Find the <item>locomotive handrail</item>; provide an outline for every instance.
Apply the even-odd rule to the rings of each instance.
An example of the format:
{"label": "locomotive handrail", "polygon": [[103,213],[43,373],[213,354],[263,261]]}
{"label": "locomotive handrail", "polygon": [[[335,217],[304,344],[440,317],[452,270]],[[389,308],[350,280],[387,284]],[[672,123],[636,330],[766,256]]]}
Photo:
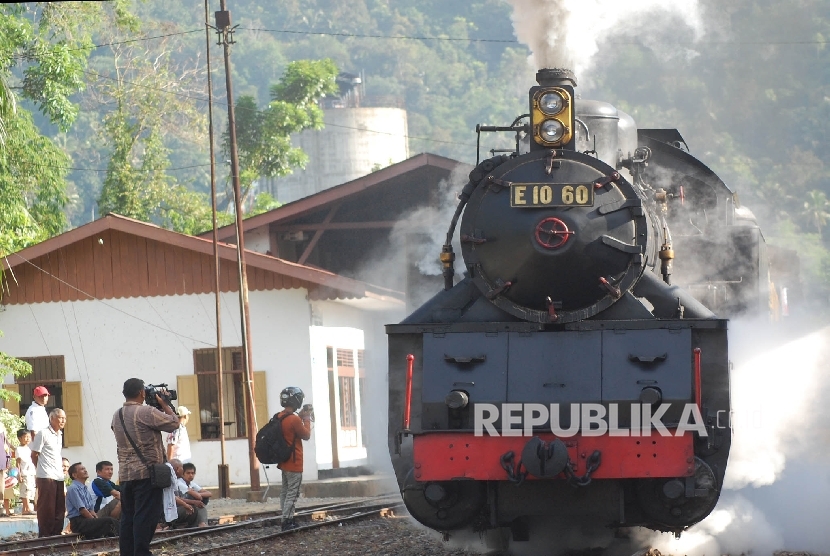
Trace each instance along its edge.
{"label": "locomotive handrail", "polygon": [[408,431],[410,427],[411,405],[412,389],[413,371],[415,356],[412,354],[408,354],[406,358],[407,362],[406,390],[405,393],[405,404],[403,420],[403,430]]}

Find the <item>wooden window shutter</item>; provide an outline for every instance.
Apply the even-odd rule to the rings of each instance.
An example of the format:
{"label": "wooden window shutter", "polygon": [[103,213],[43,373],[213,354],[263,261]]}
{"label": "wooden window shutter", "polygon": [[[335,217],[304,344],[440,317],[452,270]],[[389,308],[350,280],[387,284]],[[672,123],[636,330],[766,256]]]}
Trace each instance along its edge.
{"label": "wooden window shutter", "polygon": [[66,423],[64,431],[65,447],[72,447],[83,446],[83,426],[82,393],[81,382],[65,382],[63,385],[63,409],[66,415]]}
{"label": "wooden window shutter", "polygon": [[[18,400],[9,398],[11,399],[4,401],[4,406],[12,415],[19,416],[20,414],[20,404]],[[19,393],[19,384],[4,384],[3,387],[6,390],[10,392]]]}
{"label": "wooden window shutter", "polygon": [[[255,410],[257,425],[260,429],[269,421],[271,416],[268,410],[266,380],[266,371],[254,371],[254,390]],[[259,431],[254,431],[254,434]]]}
{"label": "wooden window shutter", "polygon": [[187,432],[190,439],[197,440],[201,440],[201,426],[198,384],[197,375],[181,375],[177,377],[178,395],[177,406],[186,406],[191,412],[190,417],[186,426]]}

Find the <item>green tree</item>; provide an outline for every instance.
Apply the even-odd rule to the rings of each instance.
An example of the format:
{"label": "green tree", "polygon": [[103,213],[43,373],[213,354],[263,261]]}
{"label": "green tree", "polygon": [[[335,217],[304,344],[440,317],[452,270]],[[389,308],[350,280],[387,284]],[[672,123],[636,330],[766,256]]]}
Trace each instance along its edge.
{"label": "green tree", "polygon": [[823,191],[813,190],[807,194],[807,200],[804,204],[804,214],[810,223],[815,228],[820,240],[822,237],[822,229],[826,226],[828,218],[830,218],[830,200],[829,202],[827,196]]}
{"label": "green tree", "polygon": [[33,103],[50,123],[67,130],[77,115],[77,107],[69,97],[83,88],[82,76],[91,45],[90,30],[81,25],[81,21],[94,22],[101,8],[82,3],[61,5],[44,3],[31,5],[0,5],[0,128],[0,256],[64,231],[66,222],[63,210],[67,201],[65,177],[69,161],[68,156],[35,126],[32,113],[19,103],[18,98]]}
{"label": "green tree", "polygon": [[[91,35],[107,13],[111,13],[116,26],[126,24],[129,19],[124,0],[117,0],[108,6],[90,2],[56,3],[35,3],[23,5],[0,4],[0,257],[62,232],[67,224],[64,209],[68,200],[65,176],[70,163],[70,157],[36,126],[33,113],[26,107],[31,103],[52,125],[66,131],[78,115],[78,107],[70,98],[84,87],[83,76],[92,44]],[[31,372],[31,366],[0,351],[0,382],[7,375],[23,376]],[[20,398],[16,394],[0,388],[0,399]],[[9,278],[0,272],[0,297],[2,297],[2,281]]]}
{"label": "green tree", "polygon": [[185,67],[172,62],[173,50],[165,40],[151,49],[143,45],[113,45],[113,68],[111,73],[95,81],[96,94],[111,106],[100,129],[100,139],[111,148],[106,174],[98,200],[100,213],[112,212],[153,223],[187,234],[204,229],[210,223],[210,207],[207,196],[190,190],[169,173],[171,150],[167,143],[172,137],[198,143],[206,143],[206,121],[195,100],[205,94],[198,90],[196,80],[204,74],[199,65]]}
{"label": "green tree", "polygon": [[[290,135],[306,129],[321,129],[323,125],[323,112],[316,102],[324,96],[339,91],[335,79],[339,70],[331,59],[318,60],[301,60],[290,63],[280,81],[270,88],[271,101],[263,110],[259,110],[254,97],[245,95],[238,99],[235,108],[237,144],[240,169],[240,184],[244,201],[248,195],[254,182],[261,177],[278,177],[288,175],[295,167],[303,168],[309,159],[301,149],[290,146]],[[229,135],[225,132],[225,152],[230,153]]]}

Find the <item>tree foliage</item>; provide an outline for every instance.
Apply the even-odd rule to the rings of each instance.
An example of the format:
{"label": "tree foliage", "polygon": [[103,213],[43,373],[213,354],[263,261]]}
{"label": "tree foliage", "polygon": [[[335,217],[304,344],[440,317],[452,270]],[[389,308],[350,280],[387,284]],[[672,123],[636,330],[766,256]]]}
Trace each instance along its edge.
{"label": "tree foliage", "polygon": [[[830,4],[821,0],[800,0],[796,4],[734,0],[701,0],[707,31],[701,42],[683,35],[682,24],[662,31],[653,21],[645,32],[603,36],[591,71],[579,76],[579,95],[608,101],[633,115],[641,128],[677,127],[697,157],[713,168],[756,214],[769,242],[793,246],[811,260],[813,284],[830,293],[830,266],[822,263],[828,244],[830,170],[825,153],[830,130],[830,48]],[[234,22],[239,24],[232,49],[238,133],[243,185],[247,193],[258,177],[282,175],[306,160],[287,140],[293,129],[313,128],[324,121],[309,100],[325,93],[308,85],[322,82],[311,66],[290,62],[326,57],[341,70],[362,74],[366,97],[407,108],[410,152],[430,151],[467,162],[474,161],[476,123],[507,124],[527,110],[527,89],[534,81],[524,45],[502,41],[513,37],[509,5],[501,0],[387,2],[374,0],[290,0],[270,4],[249,0],[234,3]],[[203,97],[193,83],[181,89],[134,74],[124,79],[122,100],[96,86],[79,113],[67,93],[91,77],[82,70],[91,32],[100,44],[141,37],[135,21],[149,22],[163,34],[182,31],[164,42],[168,82],[188,78],[183,70],[205,55],[203,35],[186,31],[203,29],[203,12],[180,3],[150,0],[134,4],[135,18],[121,4],[106,10],[109,20],[132,26],[132,32],[118,36],[84,28],[98,17],[93,6],[81,2],[1,7],[0,69],[0,122],[6,125],[15,97],[44,111],[32,121],[54,138],[54,127],[78,122],[62,140],[79,170],[70,173],[80,204],[69,212],[75,224],[86,221],[105,184],[97,170],[106,167],[107,190],[101,205],[114,208],[121,202],[136,214],[183,231],[197,229],[208,221],[205,141],[194,133],[196,119],[149,125],[137,113],[163,105],[162,97]],[[116,50],[96,49],[92,65],[111,80],[121,60]],[[133,57],[151,62],[163,50],[155,40],[136,42]],[[15,196],[27,222],[37,194]],[[483,150],[508,146],[511,138],[482,137]],[[155,101],[137,90],[130,82],[158,89]],[[629,31],[642,22],[625,20],[613,32]],[[73,197],[72,188],[54,200],[53,207]],[[43,224],[26,228],[30,242]],[[40,21],[46,21],[57,31],[43,32]],[[216,108],[224,101],[217,85]],[[222,109],[213,111],[218,121],[225,117]],[[49,50],[47,55],[33,47],[38,44]],[[175,167],[196,167],[178,174]]]}
{"label": "tree foliage", "polygon": [[52,124],[66,130],[77,115],[77,105],[69,98],[84,87],[83,73],[91,44],[91,29],[84,29],[75,15],[93,19],[99,8],[80,3],[73,5],[47,4],[29,5],[0,5],[0,128],[0,256],[61,232],[66,226],[64,208],[68,200],[65,178],[69,164],[69,157],[35,125],[32,113],[21,102],[31,102]]}
{"label": "tree foliage", "polygon": [[151,48],[145,45],[113,45],[112,68],[95,82],[95,95],[110,107],[99,130],[99,140],[109,147],[107,169],[98,201],[100,213],[112,212],[144,221],[153,222],[180,232],[189,233],[205,228],[210,220],[210,209],[207,196],[187,188],[169,173],[171,149],[168,145],[171,137],[178,137],[198,143],[206,143],[206,120],[196,101],[198,83],[203,73],[201,66],[186,67],[172,63],[172,47],[165,40]]}
{"label": "tree foliage", "polygon": [[[243,198],[247,196],[253,183],[261,177],[280,177],[289,174],[294,168],[305,167],[309,157],[300,149],[291,146],[290,135],[306,129],[321,129],[323,125],[323,112],[316,103],[321,97],[338,91],[335,79],[339,70],[331,59],[318,60],[301,60],[290,63],[280,81],[270,87],[271,101],[264,109],[260,110],[253,96],[245,95],[240,97],[235,106],[237,147],[240,167],[240,182]],[[229,132],[225,132],[225,152],[230,153]]]}

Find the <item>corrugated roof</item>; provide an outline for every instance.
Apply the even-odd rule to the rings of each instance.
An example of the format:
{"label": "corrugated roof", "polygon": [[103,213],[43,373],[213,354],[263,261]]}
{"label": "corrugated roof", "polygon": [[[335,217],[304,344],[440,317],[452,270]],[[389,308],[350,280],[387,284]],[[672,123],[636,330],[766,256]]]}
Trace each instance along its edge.
{"label": "corrugated roof", "polygon": [[[433,167],[450,172],[462,163],[458,161],[430,153],[422,153],[367,175],[287,204],[262,214],[245,219],[243,223],[245,232],[269,224],[296,218],[322,209],[363,191],[387,185],[405,174],[427,167]],[[235,227],[230,225],[219,229],[218,238],[223,239],[235,237]],[[200,237],[209,237],[213,232],[206,232]]]}
{"label": "corrugated roof", "polygon": [[[209,283],[212,290],[212,280],[205,277],[204,265],[212,265],[213,245],[211,240],[177,233],[154,225],[114,214],[110,214],[91,223],[79,227],[3,258],[3,269],[7,271],[7,293],[3,303],[12,303],[23,294],[14,292],[15,285],[22,287],[18,282],[15,273],[21,274],[34,267],[38,282],[44,273],[58,279],[37,283],[37,299],[41,301],[111,297],[128,297],[151,291],[145,282],[135,279],[131,288],[129,276],[117,277],[121,267],[136,262],[135,255],[148,257],[147,245],[138,250],[133,243],[118,240],[103,242],[103,236],[115,239],[125,234],[161,244],[169,246],[166,263],[154,262],[165,267],[166,273],[159,273],[156,267],[156,274],[171,274],[170,267],[175,264],[174,276],[168,276],[170,282],[182,281],[184,290],[175,285],[175,291],[158,294],[181,293],[199,293]],[[246,249],[246,260],[250,275],[249,286],[250,290],[306,287],[312,299],[343,299],[368,297],[398,305],[403,301],[403,294],[378,287],[320,269],[287,261]],[[95,277],[102,284],[93,283],[100,296],[85,292],[83,296],[72,290],[79,290],[71,280],[90,279],[95,270],[76,268],[73,259],[96,256],[96,267],[102,259],[104,270],[114,276]],[[236,246],[219,242],[219,255],[223,266],[236,263]],[[238,282],[232,275],[223,281],[223,290],[233,289]],[[101,254],[92,247],[86,246],[87,252],[77,248],[85,244],[98,240]],[[201,255],[187,260],[186,264],[179,260],[181,253],[196,253]],[[68,264],[66,250],[75,246]],[[203,256],[210,256],[208,263]]]}

